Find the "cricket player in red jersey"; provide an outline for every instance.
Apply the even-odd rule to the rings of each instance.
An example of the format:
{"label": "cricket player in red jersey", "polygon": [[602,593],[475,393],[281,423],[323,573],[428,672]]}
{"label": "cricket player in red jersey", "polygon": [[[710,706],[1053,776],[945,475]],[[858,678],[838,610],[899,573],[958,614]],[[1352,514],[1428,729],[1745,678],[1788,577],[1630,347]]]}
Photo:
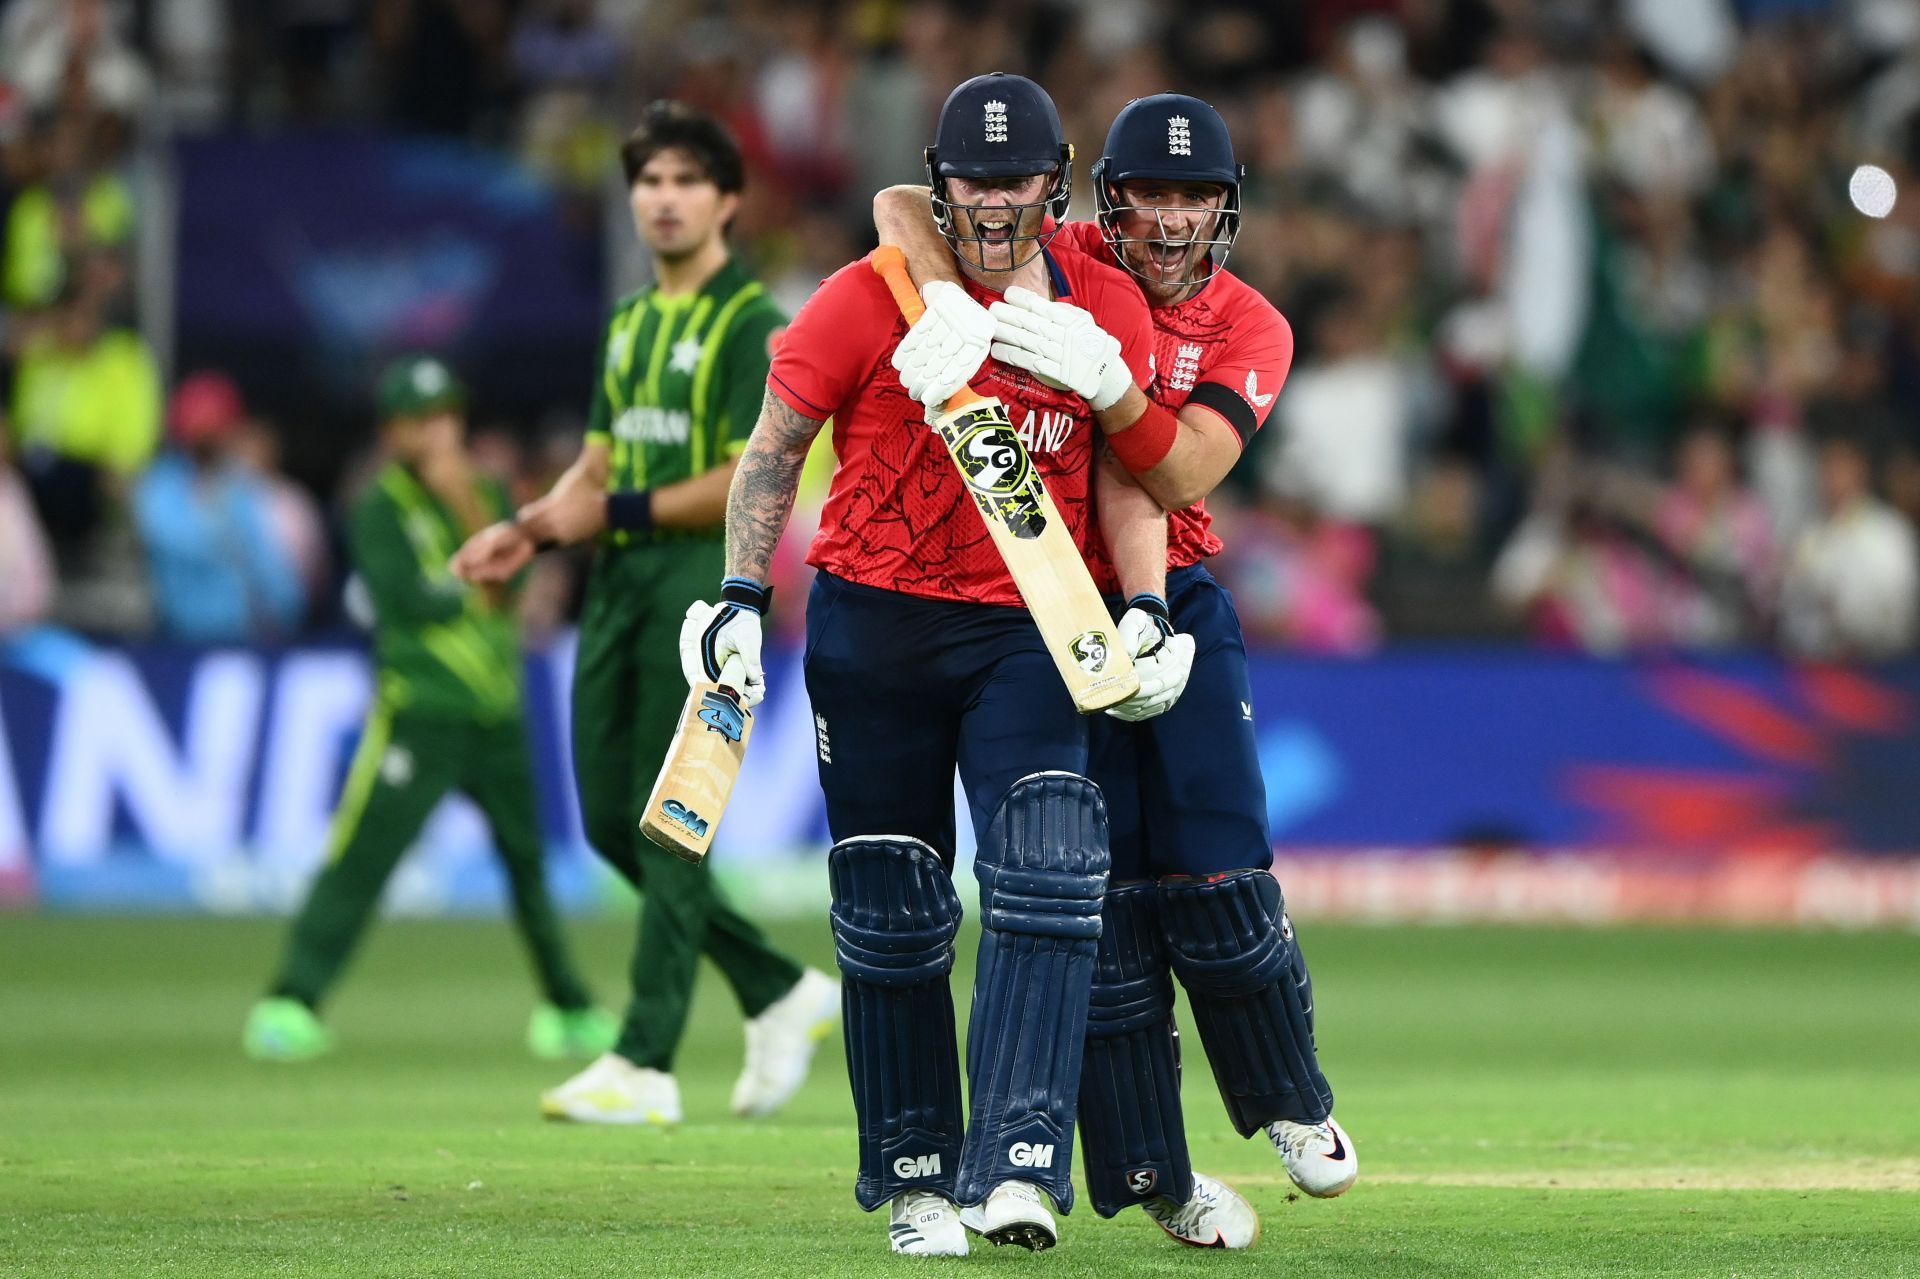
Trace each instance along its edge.
{"label": "cricket player in red jersey", "polygon": [[[997,73],[968,80],[948,97],[928,159],[929,186],[958,282],[927,289],[927,312],[911,329],[865,259],[829,277],[792,322],[770,370],[768,396],[730,490],[722,602],[690,609],[681,648],[689,679],[714,678],[737,657],[750,699],[761,693],[760,628],[767,574],[811,440],[829,418],[837,464],[811,561],[819,570],[810,594],[805,668],[834,848],[828,856],[849,1068],[859,1130],[858,1203],[869,1210],[890,1202],[890,1245],[897,1254],[960,1255],[968,1248],[957,1205],[978,1207],[980,1232],[993,1241],[1046,1249],[1058,1236],[1051,1210],[1070,1210],[1072,1132],[1109,854],[1103,800],[1086,777],[1088,734],[948,452],[924,421],[964,384],[1003,402],[1084,556],[1105,542],[1123,585],[1156,600],[1164,588],[1165,522],[1159,505],[1114,465],[1096,465],[1099,434],[1086,398],[987,358],[994,328],[981,303],[1012,287],[1078,303],[1116,338],[1109,356],[1129,386],[1146,373],[1152,332],[1145,302],[1123,273],[1077,252],[1055,260],[1042,227],[1069,199],[1071,155],[1051,99],[1031,80]],[[964,1119],[949,972],[962,909],[950,879],[955,847],[952,781],[957,765],[975,827],[983,930],[968,1041],[970,1111]],[[1136,717],[1165,709],[1181,688],[1192,650],[1142,609],[1118,628],[1141,673],[1142,691],[1114,710]]]}
{"label": "cricket player in red jersey", "polygon": [[[1103,1216],[1137,1202],[1174,1237],[1201,1246],[1246,1247],[1259,1233],[1254,1211],[1234,1190],[1190,1167],[1179,1100],[1169,969],[1181,977],[1231,1119],[1244,1137],[1263,1130],[1300,1188],[1320,1198],[1344,1193],[1358,1173],[1352,1143],[1331,1116],[1332,1096],[1314,1051],[1310,981],[1271,868],[1271,846],[1243,642],[1231,600],[1201,563],[1222,548],[1203,503],[1265,420],[1290,367],[1293,343],[1288,323],[1262,296],[1223,268],[1238,228],[1242,170],[1220,115],[1197,97],[1164,93],[1135,100],[1118,113],[1094,172],[1097,220],[1064,225],[1057,241],[1127,269],[1152,306],[1156,350],[1144,392],[1090,366],[1114,339],[1069,305],[1012,290],[993,308],[995,357],[1087,394],[1117,459],[1169,510],[1168,594],[1172,624],[1198,646],[1190,679],[1176,706],[1149,723],[1095,725],[1092,775],[1108,797],[1113,861],[1090,1017],[1079,1118],[1090,1198]],[[924,195],[898,186],[875,200],[881,239],[902,246],[919,281],[946,277]]]}

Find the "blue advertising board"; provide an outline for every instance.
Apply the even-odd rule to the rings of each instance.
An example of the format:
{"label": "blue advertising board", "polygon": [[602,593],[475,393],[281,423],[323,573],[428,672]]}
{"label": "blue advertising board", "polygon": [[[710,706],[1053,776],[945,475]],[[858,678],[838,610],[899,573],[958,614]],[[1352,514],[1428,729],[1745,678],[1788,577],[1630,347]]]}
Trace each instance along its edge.
{"label": "blue advertising board", "polygon": [[[1630,663],[1495,649],[1389,652],[1360,662],[1256,656],[1252,685],[1276,845],[1319,853],[1472,848],[1622,852],[1674,860],[1748,852],[1835,851],[1890,858],[1920,847],[1920,674],[1906,668],[1868,672],[1794,667],[1769,660]],[[315,868],[371,689],[365,652],[351,644],[262,652],[103,649],[45,636],[0,652],[0,894],[62,908],[285,909]],[[717,859],[732,868],[818,856],[827,839],[797,652],[770,653],[770,687],[741,786],[755,802],[734,806],[720,832]],[[528,715],[545,829],[562,898],[579,905],[598,881],[571,793],[567,725],[570,641],[528,658]],[[478,810],[452,798],[433,817],[390,900],[419,911],[492,907],[499,884]]]}

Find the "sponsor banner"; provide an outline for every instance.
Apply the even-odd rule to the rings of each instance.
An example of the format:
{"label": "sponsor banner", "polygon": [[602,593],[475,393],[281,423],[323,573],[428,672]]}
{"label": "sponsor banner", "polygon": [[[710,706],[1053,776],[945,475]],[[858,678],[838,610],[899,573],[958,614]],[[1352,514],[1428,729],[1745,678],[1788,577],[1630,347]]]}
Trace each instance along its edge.
{"label": "sponsor banner", "polygon": [[[1490,918],[1658,918],[1895,923],[1909,916],[1905,861],[1920,851],[1920,672],[1906,667],[1867,672],[1795,667],[1765,660],[1636,664],[1487,649],[1391,653],[1352,663],[1255,655],[1252,704],[1276,844],[1303,851],[1283,876],[1291,898],[1354,917],[1447,917],[1477,902]],[[365,651],[349,643],[270,651],[98,648],[46,631],[0,646],[0,902],[69,909],[287,910],[316,868],[372,686]],[[833,729],[807,706],[797,651],[769,650],[770,699],[760,708],[740,787],[754,802],[735,806],[720,827],[714,863],[758,904],[813,909],[825,900],[818,859],[828,841],[815,757],[830,750]],[[527,710],[542,820],[562,901],[577,909],[604,895],[608,878],[583,843],[567,746],[572,643],[529,656]],[[454,796],[434,814],[389,892],[390,907],[421,911],[497,910],[503,887],[477,808]]]}
{"label": "sponsor banner", "polygon": [[1283,885],[1291,914],[1300,919],[1374,923],[1695,924],[1920,930],[1920,858],[1875,859],[1841,855],[1738,857],[1672,862],[1592,850],[1543,854],[1419,850],[1346,852],[1291,850],[1276,855],[1274,872]]}

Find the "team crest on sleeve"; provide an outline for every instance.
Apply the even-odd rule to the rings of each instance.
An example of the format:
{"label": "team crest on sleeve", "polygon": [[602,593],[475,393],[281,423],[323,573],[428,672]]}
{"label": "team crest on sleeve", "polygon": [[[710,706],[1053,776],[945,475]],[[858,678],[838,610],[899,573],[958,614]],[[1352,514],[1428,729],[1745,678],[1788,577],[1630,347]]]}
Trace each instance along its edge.
{"label": "team crest on sleeve", "polygon": [[1188,117],[1176,114],[1168,119],[1168,153],[1173,156],[1191,156],[1191,142],[1190,121]]}
{"label": "team crest on sleeve", "polygon": [[986,142],[1003,143],[1008,141],[1008,120],[1006,103],[1000,99],[988,100],[984,105],[985,138]]}

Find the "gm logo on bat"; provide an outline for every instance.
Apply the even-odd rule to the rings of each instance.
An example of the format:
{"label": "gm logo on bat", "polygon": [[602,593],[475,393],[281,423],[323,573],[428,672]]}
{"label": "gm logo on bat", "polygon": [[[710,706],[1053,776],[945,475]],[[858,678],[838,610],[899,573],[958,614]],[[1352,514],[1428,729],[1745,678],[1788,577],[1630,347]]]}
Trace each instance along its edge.
{"label": "gm logo on bat", "polygon": [[663,814],[684,827],[697,837],[704,837],[708,831],[710,823],[683,803],[673,799],[665,799],[661,806]]}
{"label": "gm logo on bat", "polygon": [[735,699],[722,692],[709,691],[703,697],[699,718],[708,725],[709,730],[718,732],[734,743],[740,742],[744,734],[746,722],[746,712]]}

